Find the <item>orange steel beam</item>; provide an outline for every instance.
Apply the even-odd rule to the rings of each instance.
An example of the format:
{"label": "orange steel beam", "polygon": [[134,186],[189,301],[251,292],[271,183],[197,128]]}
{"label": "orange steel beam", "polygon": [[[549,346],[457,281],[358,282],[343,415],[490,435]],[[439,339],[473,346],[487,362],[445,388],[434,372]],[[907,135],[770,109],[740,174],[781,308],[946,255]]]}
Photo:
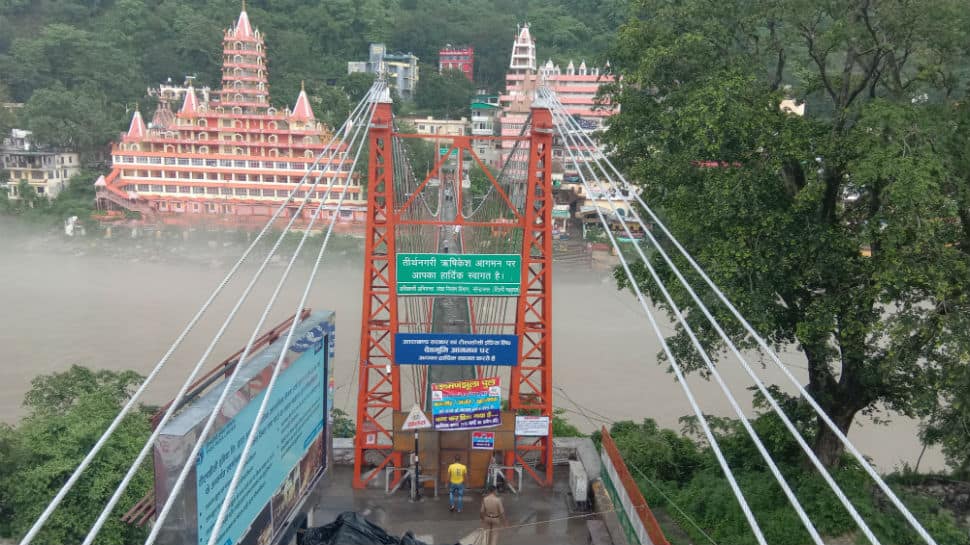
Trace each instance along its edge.
{"label": "orange steel beam", "polygon": [[[357,404],[357,430],[354,443],[355,450],[353,488],[362,488],[388,464],[401,465],[401,455],[393,451],[392,411],[401,411],[400,373],[393,360],[393,338],[398,328],[397,296],[395,282],[395,236],[397,216],[394,210],[392,117],[391,104],[382,102],[375,105],[375,110],[369,131],[368,214],[366,224],[365,255],[358,399]],[[379,457],[376,469],[368,476],[363,475],[365,456],[376,452]]]}
{"label": "orange steel beam", "polygon": [[[539,438],[532,444],[517,444],[514,452],[506,453],[506,465],[521,464],[531,476],[544,486],[552,486],[552,394],[552,209],[554,205],[551,171],[552,162],[553,124],[550,109],[533,106],[524,213],[522,253],[522,277],[517,311],[516,332],[519,338],[520,353],[518,365],[511,369],[510,408],[517,413],[536,414],[550,418],[549,436]],[[545,473],[537,472],[526,463],[525,456],[531,452],[537,452]]]}

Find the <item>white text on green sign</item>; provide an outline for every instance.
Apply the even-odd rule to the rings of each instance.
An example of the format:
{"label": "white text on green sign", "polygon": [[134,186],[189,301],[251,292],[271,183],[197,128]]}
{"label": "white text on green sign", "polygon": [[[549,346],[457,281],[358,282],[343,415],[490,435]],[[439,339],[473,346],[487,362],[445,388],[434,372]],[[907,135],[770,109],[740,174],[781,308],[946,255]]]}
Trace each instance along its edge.
{"label": "white text on green sign", "polygon": [[397,258],[397,291],[399,295],[424,295],[429,296],[442,295],[465,296],[519,296],[521,276],[521,256],[517,254],[457,254],[435,253],[398,253]]}

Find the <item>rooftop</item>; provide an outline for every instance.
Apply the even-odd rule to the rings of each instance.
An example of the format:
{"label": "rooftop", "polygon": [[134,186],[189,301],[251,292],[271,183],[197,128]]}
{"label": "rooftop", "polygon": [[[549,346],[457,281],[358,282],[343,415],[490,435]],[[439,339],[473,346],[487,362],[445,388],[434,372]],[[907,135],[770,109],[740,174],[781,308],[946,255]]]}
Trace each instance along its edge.
{"label": "rooftop", "polygon": [[[312,497],[314,526],[321,526],[333,521],[343,511],[357,511],[392,535],[399,536],[410,530],[418,538],[430,544],[454,543],[480,527],[479,518],[482,490],[467,489],[464,498],[464,509],[462,513],[450,513],[448,509],[448,491],[439,484],[438,499],[431,493],[417,502],[410,502],[406,490],[385,496],[384,488],[356,490],[351,487],[352,466],[335,465]],[[568,468],[557,465],[554,485],[550,488],[541,488],[533,482],[524,481],[521,493],[517,495],[508,492],[500,494],[507,514],[509,527],[503,530],[498,539],[502,545],[533,545],[537,544],[586,545],[587,539],[586,520],[596,515],[588,513],[575,513],[570,511],[568,493]],[[378,479],[383,484],[383,476]]]}

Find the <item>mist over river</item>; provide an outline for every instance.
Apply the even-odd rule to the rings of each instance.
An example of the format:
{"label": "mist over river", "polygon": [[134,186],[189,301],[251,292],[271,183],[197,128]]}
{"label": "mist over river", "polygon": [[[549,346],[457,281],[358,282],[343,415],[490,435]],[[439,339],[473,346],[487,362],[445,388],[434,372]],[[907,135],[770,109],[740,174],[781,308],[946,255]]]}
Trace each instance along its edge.
{"label": "mist over river", "polygon": [[[131,369],[148,374],[244,249],[240,238],[196,233],[188,244],[177,239],[65,240],[56,235],[29,233],[10,220],[0,219],[0,419],[11,424],[23,416],[22,399],[35,375],[63,370],[76,363],[94,368]],[[571,270],[559,266],[554,277],[554,360],[555,406],[567,409],[570,422],[589,432],[606,420],[654,418],[663,426],[679,429],[678,418],[691,412],[680,386],[655,360],[660,347],[633,296],[617,291],[608,271]],[[357,383],[349,384],[359,348],[362,271],[360,253],[348,250],[344,240],[342,250],[326,257],[307,306],[337,312],[336,405],[353,415]],[[148,391],[147,404],[169,401],[205,349],[256,268],[247,264],[189,336]],[[904,462],[914,464],[920,452],[916,422],[893,414],[889,425],[875,424],[860,415],[849,437],[885,471]],[[206,369],[243,347],[284,267],[285,259],[271,265],[206,364]],[[300,262],[263,329],[273,326],[292,314],[310,270],[309,262]],[[732,416],[730,406],[715,384],[693,374],[688,380],[705,413]],[[749,379],[731,358],[722,358],[721,371],[750,415]],[[797,377],[804,378],[804,357],[796,352],[781,354]],[[923,455],[921,470],[942,469],[942,456],[932,448]],[[787,384],[781,372],[757,368],[768,383]],[[666,318],[660,317],[668,332],[672,331]]]}

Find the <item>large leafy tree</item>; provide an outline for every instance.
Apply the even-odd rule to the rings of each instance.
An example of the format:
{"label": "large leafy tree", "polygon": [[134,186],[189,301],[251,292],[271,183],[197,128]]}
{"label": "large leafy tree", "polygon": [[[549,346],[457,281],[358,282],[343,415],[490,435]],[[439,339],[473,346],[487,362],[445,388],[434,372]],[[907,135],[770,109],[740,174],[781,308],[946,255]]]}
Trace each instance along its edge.
{"label": "large leafy tree", "polygon": [[[611,97],[622,106],[607,135],[631,176],[643,187],[644,199],[663,213],[669,226],[761,333],[778,346],[797,346],[808,364],[808,389],[844,433],[857,415],[886,408],[911,416],[936,404],[936,373],[961,363],[958,346],[967,342],[966,329],[957,328],[956,317],[967,311],[970,262],[965,199],[961,204],[959,186],[967,186],[942,147],[949,140],[968,150],[967,132],[959,134],[950,120],[953,101],[961,95],[967,50],[960,36],[969,24],[957,1],[858,0],[844,3],[797,0],[726,3],[709,0],[639,0],[636,17],[623,27],[611,59],[622,80]],[[816,451],[827,465],[837,464],[844,447],[820,421],[809,429]],[[707,345],[717,346],[719,340],[681,288],[672,290]],[[702,367],[682,330],[674,340],[677,352],[691,369]],[[739,325],[718,305],[716,314],[736,341],[752,346]],[[778,106],[785,95],[808,102],[805,117],[783,113]],[[640,266],[637,280],[659,302],[659,293]],[[665,267],[659,267],[672,288],[677,282]],[[702,168],[710,161],[720,162],[719,168]]]}
{"label": "large leafy tree", "polygon": [[[15,427],[0,426],[0,537],[20,539],[118,412],[142,378],[134,372],[93,371],[83,367],[75,366],[64,372],[36,377],[24,400],[29,414]],[[139,411],[129,416],[121,425],[51,518],[34,542],[40,544],[80,543],[149,435],[149,414]],[[142,529],[123,524],[117,516],[111,516],[100,534],[98,543],[122,544],[139,542],[145,538]],[[151,488],[151,471],[140,471],[117,507],[119,513],[130,507]]]}
{"label": "large leafy tree", "polygon": [[474,94],[474,86],[459,70],[446,70],[441,73],[431,70],[423,70],[415,92],[415,103],[418,108],[428,111],[437,118],[456,118],[467,113],[471,99]]}

